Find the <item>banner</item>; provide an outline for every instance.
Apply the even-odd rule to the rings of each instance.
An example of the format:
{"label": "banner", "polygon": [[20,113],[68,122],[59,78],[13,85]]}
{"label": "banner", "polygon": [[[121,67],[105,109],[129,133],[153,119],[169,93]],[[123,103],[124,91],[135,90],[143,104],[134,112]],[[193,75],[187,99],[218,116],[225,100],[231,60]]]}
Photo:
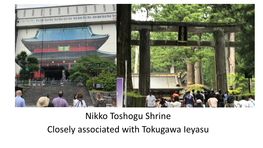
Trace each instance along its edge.
{"label": "banner", "polygon": [[117,107],[122,107],[123,105],[123,78],[117,78],[116,80],[117,86],[116,84],[117,90]]}

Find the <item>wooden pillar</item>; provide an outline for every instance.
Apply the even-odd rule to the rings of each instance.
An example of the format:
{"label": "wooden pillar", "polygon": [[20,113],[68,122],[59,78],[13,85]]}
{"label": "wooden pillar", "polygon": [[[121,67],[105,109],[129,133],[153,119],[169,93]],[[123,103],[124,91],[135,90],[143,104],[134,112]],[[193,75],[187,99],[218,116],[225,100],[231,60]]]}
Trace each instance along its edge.
{"label": "wooden pillar", "polygon": [[200,62],[201,72],[201,84],[205,85],[204,84],[204,74],[202,66],[202,62]]}
{"label": "wooden pillar", "polygon": [[[235,47],[230,47],[229,61],[230,63],[230,72],[231,74],[235,74]],[[235,33],[230,33],[230,42],[234,42],[235,40]],[[233,89],[236,89],[236,84],[233,84]]]}
{"label": "wooden pillar", "polygon": [[139,46],[135,46],[135,60],[134,73],[138,73],[138,62],[139,50]]}
{"label": "wooden pillar", "polygon": [[194,64],[195,74],[195,84],[201,84],[201,61],[199,61]]}
{"label": "wooden pillar", "polygon": [[215,48],[215,57],[216,81],[216,90],[221,89],[222,91],[222,93],[224,93],[228,90],[227,87],[227,80],[226,71],[225,54],[225,47],[224,32],[223,28],[214,28],[214,32]]}
{"label": "wooden pillar", "polygon": [[186,58],[187,66],[187,89],[191,88],[189,86],[189,85],[193,85],[194,83],[194,72],[193,68],[194,70],[194,66],[191,62],[190,64],[189,58]]}
{"label": "wooden pillar", "polygon": [[117,77],[124,78],[125,78],[125,60],[127,60],[127,91],[129,92],[133,90],[131,74],[131,49],[130,45],[131,37],[131,4],[118,4],[117,7],[117,17],[118,15],[117,24]]}
{"label": "wooden pillar", "polygon": [[[202,84],[202,81],[201,74],[202,76],[201,71],[201,61],[199,61],[195,63],[194,66],[194,70],[195,76],[194,81],[195,79],[195,84]],[[202,33],[201,35],[201,33],[197,36],[199,36],[199,41],[201,42]],[[195,48],[195,52],[197,52],[197,50],[201,49],[197,47]]]}
{"label": "wooden pillar", "polygon": [[174,60],[171,61],[172,65],[170,68],[170,73],[174,73]]}
{"label": "wooden pillar", "polygon": [[[225,48],[225,56],[226,70],[226,75],[228,75],[230,71],[229,55],[229,46],[228,46],[226,47]],[[228,33],[224,34],[225,38],[225,42],[229,42],[228,34],[226,34]],[[227,82],[227,87],[229,90],[229,85]],[[228,77],[227,78],[228,80]]]}
{"label": "wooden pillar", "polygon": [[139,53],[140,57],[139,68],[139,93],[142,95],[146,95],[149,93],[150,89],[150,31],[147,29],[143,29],[141,30],[140,31],[140,46]]}

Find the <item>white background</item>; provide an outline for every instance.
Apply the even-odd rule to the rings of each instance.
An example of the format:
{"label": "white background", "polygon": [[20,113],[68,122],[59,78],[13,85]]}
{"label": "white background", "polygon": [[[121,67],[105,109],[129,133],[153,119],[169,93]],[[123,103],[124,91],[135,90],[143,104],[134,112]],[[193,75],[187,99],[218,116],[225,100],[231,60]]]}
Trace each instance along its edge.
{"label": "white background", "polygon": [[[15,50],[14,44],[15,40],[14,24],[15,26],[14,3],[10,3],[6,4],[2,3],[1,13],[4,20],[1,24],[1,71],[0,79],[1,77],[1,113],[1,126],[0,130],[1,138],[0,147],[4,148],[9,147],[43,148],[50,147],[139,147],[199,147],[203,148],[220,147],[241,147],[262,148],[261,136],[262,130],[262,102],[260,85],[262,84],[261,67],[261,47],[258,43],[262,42],[260,37],[262,33],[261,24],[262,5],[256,2],[256,83],[256,87],[257,105],[255,109],[170,109],[168,108],[164,109],[132,108],[128,109],[124,108],[28,108],[14,108],[14,80],[15,68],[14,64]],[[60,126],[86,127],[97,126],[115,126],[120,125],[120,127],[131,126],[137,125],[138,127],[145,125],[180,127],[186,126],[193,127],[209,127],[209,134],[168,134],[164,135],[156,134],[86,134],[48,134],[47,127],[51,125]],[[100,112],[105,113],[113,112],[120,113],[124,112],[129,113],[139,113],[144,114],[150,111],[154,113],[170,113],[172,120],[153,120],[147,121],[145,120],[136,122],[128,120],[86,120],[85,117],[86,112]],[[22,1],[26,3],[36,3],[33,1]],[[220,3],[227,3],[230,1],[220,1]],[[74,1],[77,3],[85,3],[80,1]],[[245,3],[242,0],[237,3]],[[255,3],[255,1],[250,1],[250,3]],[[122,3],[120,0],[115,2]],[[44,1],[50,3],[53,1]],[[212,1],[207,1],[206,4]],[[22,3],[18,1],[15,3]],[[111,1],[113,4],[115,1]]]}

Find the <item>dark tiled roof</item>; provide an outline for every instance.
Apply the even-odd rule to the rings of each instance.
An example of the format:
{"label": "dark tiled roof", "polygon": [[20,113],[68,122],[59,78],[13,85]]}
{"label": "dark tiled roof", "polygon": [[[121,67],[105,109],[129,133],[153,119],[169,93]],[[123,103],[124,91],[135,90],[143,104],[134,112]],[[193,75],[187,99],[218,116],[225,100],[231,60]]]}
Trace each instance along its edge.
{"label": "dark tiled roof", "polygon": [[38,29],[37,33],[36,33],[35,37],[31,38],[23,38],[22,41],[30,42],[49,41],[63,41],[76,40],[93,39],[97,39],[104,38],[109,36],[108,34],[102,35],[100,35],[94,34],[89,26],[85,27],[80,27],[62,28],[44,29]]}

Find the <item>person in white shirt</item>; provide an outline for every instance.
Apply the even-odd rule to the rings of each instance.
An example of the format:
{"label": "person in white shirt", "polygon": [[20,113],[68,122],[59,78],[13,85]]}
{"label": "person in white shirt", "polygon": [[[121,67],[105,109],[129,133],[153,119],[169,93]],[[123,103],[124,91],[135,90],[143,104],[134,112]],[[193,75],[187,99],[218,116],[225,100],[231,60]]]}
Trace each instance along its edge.
{"label": "person in white shirt", "polygon": [[154,95],[153,96],[150,90],[149,95],[147,95],[145,103],[145,107],[155,107],[156,105],[156,99]]}
{"label": "person in white shirt", "polygon": [[239,100],[238,102],[237,99],[238,98],[234,99],[234,107],[236,108],[240,108],[239,103],[238,105]]}
{"label": "person in white shirt", "polygon": [[155,102],[155,107],[157,108],[161,108],[161,104],[160,103],[162,99],[161,97],[158,97],[156,101]]}
{"label": "person in white shirt", "polygon": [[176,97],[172,98],[172,102],[170,103],[170,107],[175,108],[180,108],[181,106],[181,102],[179,102],[179,97],[178,96],[174,96]]}
{"label": "person in white shirt", "polygon": [[255,102],[252,98],[252,96],[249,96],[248,99],[248,108],[252,108],[255,107]]}
{"label": "person in white shirt", "polygon": [[76,96],[76,99],[74,101],[74,106],[72,107],[87,107],[84,99],[83,98],[83,94],[80,92],[78,92]]}
{"label": "person in white shirt", "polygon": [[238,106],[240,106],[242,108],[248,108],[248,102],[246,101],[246,97],[244,96],[242,96],[242,100],[238,102]]}

